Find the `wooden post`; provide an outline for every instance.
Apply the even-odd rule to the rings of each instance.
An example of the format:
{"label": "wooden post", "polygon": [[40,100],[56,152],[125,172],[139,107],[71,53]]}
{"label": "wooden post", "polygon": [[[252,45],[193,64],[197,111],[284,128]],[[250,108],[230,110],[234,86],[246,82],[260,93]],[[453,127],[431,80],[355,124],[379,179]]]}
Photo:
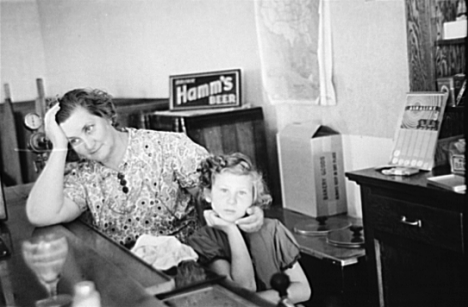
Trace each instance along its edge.
{"label": "wooden post", "polygon": [[12,105],[11,94],[9,85],[4,83],[5,96],[4,111],[1,115],[0,130],[0,146],[2,165],[3,166],[2,173],[5,186],[15,185],[23,183],[21,172],[21,164],[20,164],[18,143],[16,127]]}
{"label": "wooden post", "polygon": [[[36,113],[40,116],[43,121],[44,119],[45,112],[46,106],[45,95],[43,79],[37,77],[36,81],[38,96],[35,101],[35,109]],[[40,132],[44,132],[44,124],[37,130]]]}

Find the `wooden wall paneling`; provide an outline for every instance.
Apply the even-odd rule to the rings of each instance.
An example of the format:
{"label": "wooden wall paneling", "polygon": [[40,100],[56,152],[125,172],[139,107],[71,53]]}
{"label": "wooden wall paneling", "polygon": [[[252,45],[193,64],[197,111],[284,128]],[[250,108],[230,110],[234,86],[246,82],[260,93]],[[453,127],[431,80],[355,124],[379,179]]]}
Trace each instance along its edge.
{"label": "wooden wall paneling", "polygon": [[174,119],[169,117],[153,116],[149,115],[148,117],[147,115],[146,128],[148,129],[152,129],[162,131],[167,131],[182,132],[179,128],[179,126]]}
{"label": "wooden wall paneling", "polygon": [[[240,123],[235,123],[235,125],[238,147],[238,151],[243,153],[246,155],[256,164],[255,161],[257,161],[256,156],[256,152],[255,143],[251,140],[255,140],[254,133],[254,127],[253,122],[248,121]],[[257,164],[255,167],[259,167]]]}
{"label": "wooden wall paneling", "polygon": [[237,142],[238,140],[237,134],[236,123],[232,123],[230,124],[222,124],[220,128],[221,130],[221,138],[223,150],[224,153],[227,154],[233,153],[239,151],[239,147]]}
{"label": "wooden wall paneling", "polygon": [[434,20],[436,20],[435,11],[435,0],[406,0],[407,34],[407,38],[410,80],[410,91],[436,91],[435,74],[435,55],[434,42],[437,36],[437,26]]}
{"label": "wooden wall paneling", "polygon": [[437,39],[443,39],[443,22],[456,20],[458,3],[460,1],[466,1],[464,0],[436,0],[435,5],[437,11],[440,18],[439,22],[441,26],[440,36],[437,37]]}
{"label": "wooden wall paneling", "polygon": [[433,39],[435,46],[435,54],[436,78],[455,75],[455,74],[464,72],[465,68],[465,50],[466,40],[462,39],[456,40],[456,43],[443,41],[443,23],[446,22],[455,21],[457,16],[457,9],[459,1],[466,1],[464,0],[436,0],[435,5],[436,16],[434,22],[437,28],[437,34]]}
{"label": "wooden wall paneling", "polygon": [[[127,127],[140,128],[145,128],[146,126],[146,117],[144,113],[142,112],[138,112],[140,113],[133,114],[129,114],[127,118]],[[118,122],[121,123],[121,122],[118,118]]]}
{"label": "wooden wall paneling", "polygon": [[256,118],[253,122],[254,131],[253,133],[254,137],[255,149],[255,159],[258,163],[257,167],[262,171],[265,180],[270,188],[273,187],[270,176],[272,172],[268,171],[268,159],[269,155],[266,142],[265,135],[266,135],[265,131],[265,127],[263,121],[263,114],[260,118]]}
{"label": "wooden wall paneling", "polygon": [[146,114],[156,111],[161,110],[168,110],[168,99],[163,98],[147,99],[129,99],[119,98],[114,100],[118,117],[117,119],[121,127],[146,128]]}
{"label": "wooden wall paneling", "polygon": [[204,129],[200,128],[194,128],[189,131],[186,132],[190,139],[196,143],[201,145],[206,148],[207,147],[203,144],[206,144],[204,133],[205,133]]}
{"label": "wooden wall paneling", "polygon": [[449,76],[463,71],[465,66],[464,54],[465,50],[464,44],[458,45],[439,45],[435,43],[443,38],[443,23],[447,21],[451,21],[455,20],[458,0],[406,0],[407,36],[410,79],[410,91],[430,91],[437,90],[436,83],[437,78],[443,76]]}
{"label": "wooden wall paneling", "polygon": [[203,129],[204,141],[204,145],[209,152],[213,154],[220,154],[224,153],[224,152],[221,127],[219,126],[208,126]]}
{"label": "wooden wall paneling", "polygon": [[437,44],[436,49],[436,78],[448,76],[452,76],[456,74],[465,72],[466,62],[466,50],[465,41],[462,40],[459,44]]}

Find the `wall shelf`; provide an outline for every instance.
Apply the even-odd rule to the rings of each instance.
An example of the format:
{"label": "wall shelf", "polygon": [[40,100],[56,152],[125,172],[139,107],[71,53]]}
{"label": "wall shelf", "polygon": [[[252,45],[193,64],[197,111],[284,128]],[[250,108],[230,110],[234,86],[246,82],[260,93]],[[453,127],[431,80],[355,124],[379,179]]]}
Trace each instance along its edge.
{"label": "wall shelf", "polygon": [[465,36],[464,38],[450,39],[446,39],[438,40],[434,43],[439,46],[446,45],[450,45],[465,44],[467,43],[467,39]]}
{"label": "wall shelf", "polygon": [[464,110],[464,105],[459,105],[461,106],[454,106],[456,107],[448,106],[447,106],[445,111],[448,112],[463,112]]}

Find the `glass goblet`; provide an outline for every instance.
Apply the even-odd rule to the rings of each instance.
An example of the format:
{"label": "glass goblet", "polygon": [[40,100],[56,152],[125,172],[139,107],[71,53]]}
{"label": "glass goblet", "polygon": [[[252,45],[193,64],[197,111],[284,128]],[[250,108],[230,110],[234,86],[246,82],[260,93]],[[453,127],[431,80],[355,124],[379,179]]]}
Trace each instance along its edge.
{"label": "glass goblet", "polygon": [[48,235],[35,238],[32,240],[27,240],[23,242],[22,247],[23,256],[27,265],[36,275],[41,284],[48,290],[48,298],[36,302],[36,307],[55,306],[65,306],[71,303],[71,296],[67,294],[57,294],[57,285],[61,276],[62,270],[68,254],[68,243],[65,237],[52,234],[48,234]]}

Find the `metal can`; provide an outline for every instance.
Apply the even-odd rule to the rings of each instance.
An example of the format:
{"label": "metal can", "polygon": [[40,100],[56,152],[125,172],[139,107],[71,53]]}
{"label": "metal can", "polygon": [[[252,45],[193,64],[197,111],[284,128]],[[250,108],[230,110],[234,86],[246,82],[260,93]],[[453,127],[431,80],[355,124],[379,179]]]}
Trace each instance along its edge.
{"label": "metal can", "polygon": [[465,174],[465,140],[466,139],[462,138],[457,141],[450,144],[449,151],[449,159],[452,173],[463,175]]}

